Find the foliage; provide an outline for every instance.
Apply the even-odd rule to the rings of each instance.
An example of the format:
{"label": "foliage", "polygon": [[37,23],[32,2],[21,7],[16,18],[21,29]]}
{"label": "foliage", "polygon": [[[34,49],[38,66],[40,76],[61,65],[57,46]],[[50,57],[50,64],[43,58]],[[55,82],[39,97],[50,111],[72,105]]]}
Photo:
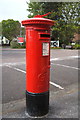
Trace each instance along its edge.
{"label": "foliage", "polygon": [[54,25],[52,28],[52,40],[60,40],[60,44],[63,44],[61,43],[67,44],[73,39],[75,31],[76,33],[80,33],[80,21],[79,23],[80,19],[79,16],[80,12],[79,7],[79,2],[68,2],[70,3],[66,2],[29,2],[31,3],[27,3],[29,7],[28,9],[27,9],[30,13],[28,17],[32,17],[38,14],[42,14],[41,15],[51,11],[53,11],[50,15],[46,16],[48,18],[56,21],[55,27]]}
{"label": "foliage", "polygon": [[2,22],[0,22],[0,37],[2,34]]}
{"label": "foliage", "polygon": [[19,48],[20,45],[19,44],[17,41],[11,41],[10,45],[12,49],[13,48]]}
{"label": "foliage", "polygon": [[21,37],[25,37],[25,28],[23,27],[21,27]]}
{"label": "foliage", "polygon": [[32,2],[28,3],[27,1],[28,7],[28,9],[27,10],[31,13],[27,16],[30,18],[36,15],[40,14],[44,14],[43,6],[43,2]]}
{"label": "foliage", "polygon": [[54,40],[60,40],[60,43],[69,44],[67,43],[71,42],[72,38],[73,40],[74,34],[77,30],[76,26],[72,23],[68,24],[64,22],[66,21],[62,20],[58,20],[60,21],[56,23],[56,24],[52,29],[54,38],[56,39]]}
{"label": "foliage", "polygon": [[3,20],[2,23],[2,35],[7,38],[7,39],[11,41],[12,39],[17,37],[20,33],[20,29],[21,25],[20,25],[19,21],[14,21],[13,19],[9,19],[7,20]]}
{"label": "foliage", "polygon": [[[32,2],[28,3],[27,1],[28,7],[28,9],[27,10],[31,13],[27,16],[30,17],[32,17],[39,14],[42,15],[48,12],[53,11],[55,11],[50,15],[48,15],[48,17],[54,19],[58,19],[58,15],[57,16],[54,15],[56,11],[58,13],[56,14],[60,13],[58,11],[58,7],[60,7],[62,3],[54,2],[56,3],[48,2]],[[54,18],[52,17],[55,16]]]}
{"label": "foliage", "polygon": [[76,44],[72,47],[76,49],[80,49],[80,44]]}
{"label": "foliage", "polygon": [[26,46],[24,42],[22,46],[16,41],[11,41],[10,45],[12,49],[13,48],[25,48]]}

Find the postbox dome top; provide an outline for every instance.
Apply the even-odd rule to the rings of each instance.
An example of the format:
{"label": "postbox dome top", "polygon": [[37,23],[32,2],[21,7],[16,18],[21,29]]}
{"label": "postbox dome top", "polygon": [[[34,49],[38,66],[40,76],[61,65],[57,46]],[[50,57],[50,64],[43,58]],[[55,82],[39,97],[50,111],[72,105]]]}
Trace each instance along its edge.
{"label": "postbox dome top", "polygon": [[50,26],[54,25],[55,21],[49,19],[43,18],[45,16],[49,14],[50,14],[50,12],[44,15],[37,15],[33,17],[35,18],[29,18],[26,20],[22,21],[22,25],[25,26],[30,25],[41,24]]}
{"label": "postbox dome top", "polygon": [[49,19],[41,18],[35,17],[37,18],[30,18],[26,20],[22,21],[22,25],[27,26],[25,25],[38,24],[45,24],[50,26],[54,25],[55,22]]}

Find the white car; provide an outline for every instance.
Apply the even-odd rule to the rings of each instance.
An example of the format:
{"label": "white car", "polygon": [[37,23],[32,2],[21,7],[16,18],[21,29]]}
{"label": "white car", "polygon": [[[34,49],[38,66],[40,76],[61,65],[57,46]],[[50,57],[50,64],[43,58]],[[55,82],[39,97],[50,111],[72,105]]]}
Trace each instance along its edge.
{"label": "white car", "polygon": [[9,45],[7,44],[9,44],[9,40],[7,38],[0,36],[0,45],[5,44]]}

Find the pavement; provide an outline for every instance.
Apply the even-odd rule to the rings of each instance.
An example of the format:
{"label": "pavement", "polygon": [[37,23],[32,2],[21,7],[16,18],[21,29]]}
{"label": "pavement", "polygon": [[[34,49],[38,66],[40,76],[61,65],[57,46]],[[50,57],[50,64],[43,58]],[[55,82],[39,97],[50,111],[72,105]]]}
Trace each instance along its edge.
{"label": "pavement", "polygon": [[[50,58],[51,63],[51,67],[50,72],[51,70],[50,77],[50,92],[49,111],[48,115],[43,117],[44,119],[51,118],[55,119],[58,118],[73,118],[76,120],[78,117],[79,119],[78,108],[78,71],[80,71],[79,65],[78,65],[80,56],[78,56],[79,51],[77,50],[67,50],[61,49],[63,50],[51,50],[51,60]],[[26,70],[25,49],[21,49],[17,50],[8,48],[2,50],[2,62],[3,64],[0,63],[0,67],[2,68],[2,104],[3,102],[2,109],[2,117],[5,118],[30,118],[30,116],[26,113],[25,115],[26,110],[26,106],[25,89],[25,78]]]}

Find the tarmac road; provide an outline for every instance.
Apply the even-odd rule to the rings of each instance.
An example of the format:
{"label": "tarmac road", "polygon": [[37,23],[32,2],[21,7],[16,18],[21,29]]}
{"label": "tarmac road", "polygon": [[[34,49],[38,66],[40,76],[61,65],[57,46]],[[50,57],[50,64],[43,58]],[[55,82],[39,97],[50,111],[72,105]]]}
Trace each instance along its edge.
{"label": "tarmac road", "polygon": [[[72,114],[70,115],[77,117],[78,117],[78,72],[80,69],[78,65],[79,58],[77,50],[51,50],[51,66],[50,83],[50,104],[53,104],[53,101],[57,101],[54,103],[60,108],[55,108],[57,109],[56,111],[58,112],[58,109],[61,109],[62,107],[66,108],[67,103],[71,108],[73,106]],[[26,66],[25,59],[25,50],[17,50],[7,49],[3,49],[2,53],[2,57],[3,65],[1,66],[0,67],[2,67],[2,100],[3,104],[18,100],[25,98],[25,75],[26,71],[25,66]],[[56,102],[59,100],[60,100],[60,103]],[[64,115],[65,117],[65,114]]]}

